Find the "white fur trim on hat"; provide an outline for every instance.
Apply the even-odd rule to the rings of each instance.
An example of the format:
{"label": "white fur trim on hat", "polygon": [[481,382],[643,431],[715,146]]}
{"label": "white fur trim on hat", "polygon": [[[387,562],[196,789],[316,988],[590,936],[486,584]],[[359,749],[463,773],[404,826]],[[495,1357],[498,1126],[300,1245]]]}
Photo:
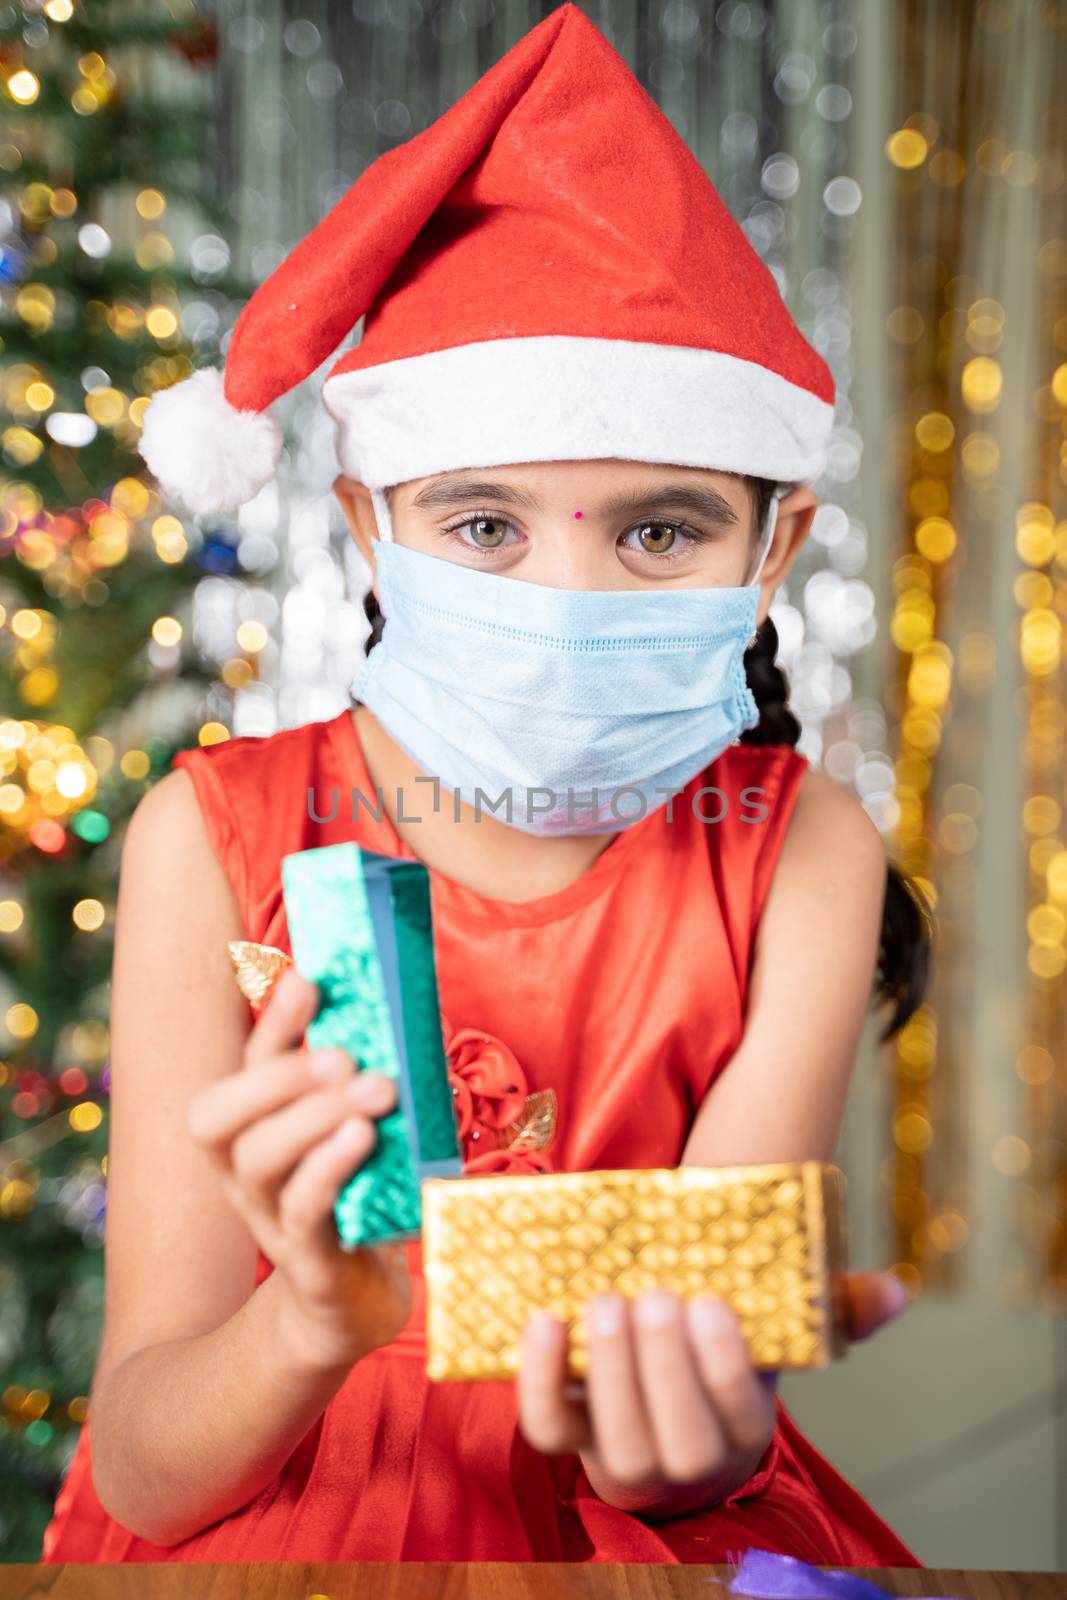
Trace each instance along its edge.
{"label": "white fur trim on hat", "polygon": [[145,412],[139,450],[164,493],[194,512],[207,513],[230,510],[253,498],[274,476],[282,445],[282,432],[275,418],[265,411],[238,410],[225,398],[222,371],[205,367],[177,383],[154,394]]}
{"label": "white fur trim on hat", "polygon": [[823,470],[835,407],[761,364],[707,349],[637,341],[549,335],[480,341],[340,373],[325,380],[321,399],[337,425],[336,453],[343,471],[369,488],[388,486],[441,471],[535,461],[615,458],[700,467],[794,483],[812,483]]}

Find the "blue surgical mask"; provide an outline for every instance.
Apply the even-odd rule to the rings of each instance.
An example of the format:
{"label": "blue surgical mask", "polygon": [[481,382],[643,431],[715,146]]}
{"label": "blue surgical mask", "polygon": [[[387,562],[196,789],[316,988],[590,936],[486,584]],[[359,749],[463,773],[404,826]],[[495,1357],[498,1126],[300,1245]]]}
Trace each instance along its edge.
{"label": "blue surgical mask", "polygon": [[759,719],[758,708],[747,682],[742,656],[755,635],[760,590],[757,581],[773,538],[780,490],[773,499],[755,573],[746,586],[591,591],[547,586],[476,569],[395,543],[384,493],[371,492],[381,535],[375,549],[384,630],[351,685],[353,697],[367,706],[425,777],[440,780],[437,808],[454,815],[454,792],[477,811],[539,836],[622,831],[664,804]]}

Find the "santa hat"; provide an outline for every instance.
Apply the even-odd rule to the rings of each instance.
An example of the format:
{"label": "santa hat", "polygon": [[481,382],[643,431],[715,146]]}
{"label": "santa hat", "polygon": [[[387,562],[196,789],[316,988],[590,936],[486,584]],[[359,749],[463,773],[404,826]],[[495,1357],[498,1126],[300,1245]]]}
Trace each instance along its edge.
{"label": "santa hat", "polygon": [[140,451],[165,492],[199,513],[232,509],[254,496],[274,475],[282,434],[269,405],[315,371],[364,316],[362,340],[342,353],[323,382],[322,401],[336,422],[340,470],[374,490],[440,471],[532,461],[612,457],[709,468],[793,482],[812,482],[822,470],[833,418],[834,383],[830,370],[795,325],[777,285],[687,146],[603,35],[574,3],[564,3],[531,30],[427,130],[374,160],[332,209],[251,296],[234,326],[223,372],[205,368],[155,395],[145,413]]}

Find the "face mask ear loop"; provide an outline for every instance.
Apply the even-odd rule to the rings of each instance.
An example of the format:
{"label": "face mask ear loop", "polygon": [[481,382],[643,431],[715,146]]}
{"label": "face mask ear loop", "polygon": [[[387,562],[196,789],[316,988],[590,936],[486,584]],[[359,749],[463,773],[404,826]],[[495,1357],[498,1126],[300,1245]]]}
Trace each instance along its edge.
{"label": "face mask ear loop", "polygon": [[747,586],[752,587],[757,585],[759,577],[772,544],[777,521],[779,503],[782,496],[781,491],[776,490],[772,497],[768,511],[766,525],[762,536],[760,556],[754,573]]}
{"label": "face mask ear loop", "polygon": [[370,492],[380,539],[384,542],[394,542],[391,518],[387,500],[384,490],[372,488]]}
{"label": "face mask ear loop", "polygon": [[[775,490],[768,509],[766,525],[762,536],[761,551],[755,572],[746,587],[751,588],[757,587],[759,575],[764,565],[766,557],[771,547],[777,522],[778,508],[783,491]],[[748,642],[749,647],[755,642],[758,632],[758,627],[751,636]]]}

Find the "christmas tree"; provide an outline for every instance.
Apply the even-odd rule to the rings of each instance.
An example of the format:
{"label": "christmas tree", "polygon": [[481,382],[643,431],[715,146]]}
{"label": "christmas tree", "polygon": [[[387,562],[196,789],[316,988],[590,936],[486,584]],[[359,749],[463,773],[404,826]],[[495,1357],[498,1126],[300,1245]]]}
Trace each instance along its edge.
{"label": "christmas tree", "polygon": [[190,6],[49,0],[0,10],[4,126],[0,132],[0,327],[3,354],[0,480],[0,1085],[0,1561],[33,1561],[84,1416],[102,1322],[111,941],[121,842],[128,815],[180,747],[225,736],[231,694],[255,674],[255,660],[229,643],[229,659],[208,659],[191,638],[195,596],[204,574],[242,576],[228,520],[178,518],[164,505],[136,448],[150,395],[204,365],[214,365],[245,288],[231,279],[221,206],[210,195],[214,22]]}

